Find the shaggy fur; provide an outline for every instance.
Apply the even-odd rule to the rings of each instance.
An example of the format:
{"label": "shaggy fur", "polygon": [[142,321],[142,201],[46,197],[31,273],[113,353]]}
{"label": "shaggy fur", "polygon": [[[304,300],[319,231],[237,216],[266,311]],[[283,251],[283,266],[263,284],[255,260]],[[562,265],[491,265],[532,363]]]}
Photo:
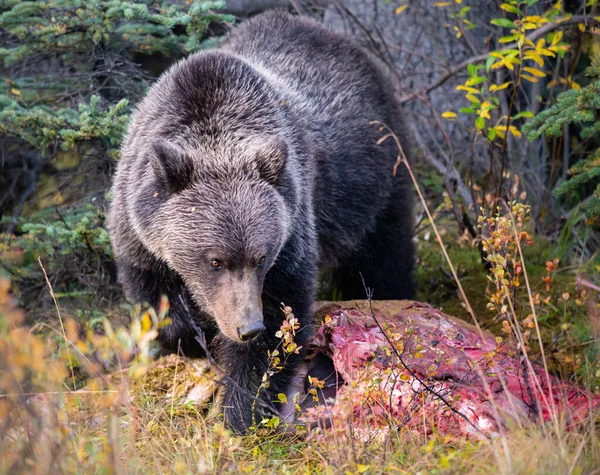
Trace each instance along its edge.
{"label": "shaggy fur", "polygon": [[[306,339],[319,270],[331,270],[335,287],[345,299],[365,298],[359,271],[380,300],[413,297],[413,258],[411,203],[405,174],[391,175],[397,152],[391,140],[377,144],[382,132],[368,122],[376,120],[389,124],[407,147],[401,111],[393,98],[393,87],[360,47],[314,21],[281,13],[268,13],[253,18],[234,30],[218,50],[195,54],[173,66],[157,82],[134,113],[113,187],[113,200],[109,216],[109,228],[122,284],[129,300],[158,305],[161,294],[169,296],[171,323],[159,332],[163,348],[193,356],[202,355],[195,328],[201,328],[218,363],[228,373],[223,398],[223,411],[227,425],[241,433],[252,423],[251,404],[267,365],[267,352],[278,344],[275,334],[282,322],[281,302],[292,307],[303,327],[296,338],[301,345]],[[260,398],[273,402],[276,394],[285,391],[299,358],[293,357]],[[241,342],[237,334],[245,324],[263,320],[266,330],[250,342]],[[210,264],[217,258],[220,269]]]}

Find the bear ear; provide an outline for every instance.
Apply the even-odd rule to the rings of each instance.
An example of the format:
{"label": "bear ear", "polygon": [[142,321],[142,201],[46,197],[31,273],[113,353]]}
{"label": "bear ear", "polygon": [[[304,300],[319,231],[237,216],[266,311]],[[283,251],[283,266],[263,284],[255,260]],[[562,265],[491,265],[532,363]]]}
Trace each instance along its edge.
{"label": "bear ear", "polygon": [[284,170],[288,155],[288,145],[283,139],[276,137],[270,139],[265,143],[261,145],[256,152],[256,161],[259,173],[262,179],[273,185],[278,183]]}
{"label": "bear ear", "polygon": [[166,140],[159,140],[152,145],[152,152],[150,160],[154,173],[160,183],[166,190],[169,195],[183,190],[192,182],[194,169],[192,160],[185,152],[182,148],[175,144]]}

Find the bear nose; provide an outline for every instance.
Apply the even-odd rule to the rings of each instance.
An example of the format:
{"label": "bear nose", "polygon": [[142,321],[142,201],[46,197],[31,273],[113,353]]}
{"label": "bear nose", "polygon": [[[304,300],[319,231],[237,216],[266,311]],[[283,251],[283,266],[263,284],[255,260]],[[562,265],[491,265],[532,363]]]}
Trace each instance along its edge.
{"label": "bear nose", "polygon": [[248,341],[254,338],[264,331],[265,327],[262,321],[254,321],[238,329],[238,333],[240,340],[244,341]]}

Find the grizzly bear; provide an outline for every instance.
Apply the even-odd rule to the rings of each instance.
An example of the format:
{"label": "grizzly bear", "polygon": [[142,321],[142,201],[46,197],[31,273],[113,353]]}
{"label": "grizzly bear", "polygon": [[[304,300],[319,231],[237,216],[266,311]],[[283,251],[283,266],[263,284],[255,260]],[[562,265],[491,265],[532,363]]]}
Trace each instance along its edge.
{"label": "grizzly bear", "polygon": [[169,298],[171,323],[160,330],[159,340],[165,350],[199,357],[207,350],[223,373],[222,410],[227,427],[242,433],[254,422],[277,410],[273,403],[278,393],[285,393],[301,355],[291,355],[284,369],[271,378],[269,387],[256,396],[268,363],[268,351],[275,349],[280,341],[276,334],[283,321],[282,303],[292,308],[301,325],[295,341],[303,346],[310,333],[311,306],[314,301],[320,270],[332,275],[332,288],[345,299],[365,298],[365,284],[374,291],[375,299],[400,299],[413,297],[412,269],[414,257],[410,189],[403,167],[392,173],[398,152],[393,140],[379,140],[386,133],[370,122],[384,122],[396,133],[408,153],[409,140],[391,82],[367,54],[347,38],[310,19],[273,11],[252,18],[233,30],[218,49],[194,54],[172,66],[155,84],[133,114],[112,189],[113,198],[108,223],[120,281],[129,300],[158,306],[162,294]]}

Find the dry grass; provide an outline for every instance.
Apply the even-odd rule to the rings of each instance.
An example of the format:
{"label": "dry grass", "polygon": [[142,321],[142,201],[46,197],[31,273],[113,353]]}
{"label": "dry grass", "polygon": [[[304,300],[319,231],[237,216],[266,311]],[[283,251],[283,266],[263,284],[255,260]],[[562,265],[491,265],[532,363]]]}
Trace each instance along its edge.
{"label": "dry grass", "polygon": [[[115,330],[106,320],[104,335],[82,330],[71,320],[60,317],[55,327],[31,328],[24,325],[24,316],[10,295],[8,282],[0,279],[0,472],[71,473],[143,473],[388,473],[600,473],[600,432],[593,413],[581,426],[567,428],[563,415],[555,412],[547,425],[513,426],[489,440],[472,441],[428,433],[425,421],[423,431],[394,428],[363,440],[351,417],[334,420],[334,429],[283,433],[261,427],[245,437],[236,437],[224,429],[217,409],[186,400],[191,386],[214,384],[214,375],[208,370],[199,370],[192,361],[174,358],[153,364],[152,343],[168,309],[164,305],[157,316],[152,310],[132,313],[130,327]],[[527,364],[539,355],[544,337],[539,320],[552,302],[540,299],[527,278],[521,235],[526,214],[512,205],[490,232],[488,245],[499,246],[490,255],[507,257],[497,261],[490,274],[490,306],[505,323],[505,338],[515,338]],[[571,301],[577,313],[586,308],[582,293],[562,301],[566,313]],[[596,380],[597,362],[588,366],[589,381]],[[473,309],[466,303],[466,307],[477,322]],[[544,351],[541,362],[547,367]]]}
{"label": "dry grass", "polygon": [[[245,437],[235,437],[224,429],[216,410],[184,401],[191,384],[209,384],[213,375],[205,370],[201,371],[188,360],[173,358],[162,364],[152,363],[149,342],[155,335],[160,319],[147,312],[133,319],[130,328],[113,331],[108,325],[105,335],[79,333],[72,321],[66,320],[64,336],[60,330],[40,335],[23,325],[23,316],[9,296],[7,282],[3,281],[0,296],[3,316],[0,333],[1,383],[0,414],[0,472],[79,473],[97,472],[106,473],[134,472],[179,473],[381,473],[593,473],[600,464],[599,429],[592,423],[568,430],[558,414],[554,423],[543,426],[516,427],[488,441],[471,441],[411,430],[399,430],[365,441],[351,435],[358,433],[351,419],[337,421],[335,429],[303,435],[289,435],[261,429]],[[75,375],[86,374],[85,385],[73,392],[71,369]],[[62,341],[68,341],[71,350],[67,353]]]}

